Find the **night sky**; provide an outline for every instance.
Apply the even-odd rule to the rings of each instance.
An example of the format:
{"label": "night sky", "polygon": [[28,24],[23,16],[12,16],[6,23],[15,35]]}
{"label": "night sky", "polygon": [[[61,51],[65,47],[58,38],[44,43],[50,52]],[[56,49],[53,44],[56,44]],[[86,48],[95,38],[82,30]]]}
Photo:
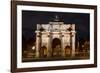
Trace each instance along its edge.
{"label": "night sky", "polygon": [[36,23],[37,24],[48,24],[49,22],[54,20],[56,15],[58,16],[60,21],[64,22],[65,24],[69,23],[67,24],[75,24],[77,34],[76,35],[76,40],[84,39],[84,38],[88,40],[89,40],[90,33],[89,35],[90,31],[90,27],[89,29],[90,23],[90,17],[89,19],[90,15],[87,13],[70,13],[64,12],[66,13],[62,12],[51,12],[37,11],[24,11],[23,9],[22,14],[22,35],[26,40],[27,38],[27,40],[31,38],[35,38]]}

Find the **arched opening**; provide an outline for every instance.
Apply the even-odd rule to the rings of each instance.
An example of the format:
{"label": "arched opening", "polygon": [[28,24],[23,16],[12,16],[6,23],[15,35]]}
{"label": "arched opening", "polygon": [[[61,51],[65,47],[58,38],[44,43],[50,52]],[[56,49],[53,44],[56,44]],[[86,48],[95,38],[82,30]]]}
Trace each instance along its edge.
{"label": "arched opening", "polygon": [[65,56],[70,57],[71,55],[71,47],[70,46],[66,46],[65,49]]}
{"label": "arched opening", "polygon": [[57,38],[54,38],[52,41],[52,55],[53,57],[57,57],[61,56],[61,40]]}
{"label": "arched opening", "polygon": [[41,52],[40,57],[47,57],[47,50],[46,46],[42,46],[41,48]]}

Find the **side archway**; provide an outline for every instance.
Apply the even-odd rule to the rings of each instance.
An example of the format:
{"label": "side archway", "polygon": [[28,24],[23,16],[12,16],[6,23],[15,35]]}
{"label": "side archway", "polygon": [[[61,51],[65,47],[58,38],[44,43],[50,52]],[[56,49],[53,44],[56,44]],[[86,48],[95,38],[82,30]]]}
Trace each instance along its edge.
{"label": "side archway", "polygon": [[68,56],[70,57],[71,55],[71,47],[70,46],[66,46],[65,49],[65,56],[69,57]]}
{"label": "side archway", "polygon": [[46,46],[42,46],[40,50],[40,57],[47,57],[47,47]]}

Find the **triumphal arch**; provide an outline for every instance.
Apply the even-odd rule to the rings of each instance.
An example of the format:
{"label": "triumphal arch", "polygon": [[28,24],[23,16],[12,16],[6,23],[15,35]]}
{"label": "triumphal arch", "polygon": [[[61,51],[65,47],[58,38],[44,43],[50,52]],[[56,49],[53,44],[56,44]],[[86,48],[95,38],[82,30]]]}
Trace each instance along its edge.
{"label": "triumphal arch", "polygon": [[[56,19],[55,17],[54,21],[52,21],[47,24],[37,24],[37,28],[35,32],[36,34],[36,42],[35,46],[36,50],[36,56],[37,58],[42,57],[55,57],[57,56],[66,57],[66,55],[72,56],[71,57],[75,55],[75,37],[76,33],[75,28],[75,24],[65,24],[65,23],[60,21],[56,15]],[[67,50],[68,49],[70,50]]]}

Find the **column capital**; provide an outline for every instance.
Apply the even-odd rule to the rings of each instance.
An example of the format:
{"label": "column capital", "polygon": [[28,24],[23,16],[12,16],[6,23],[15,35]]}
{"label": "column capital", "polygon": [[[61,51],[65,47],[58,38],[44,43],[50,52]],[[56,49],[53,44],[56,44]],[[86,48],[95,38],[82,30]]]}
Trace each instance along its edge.
{"label": "column capital", "polygon": [[42,31],[36,30],[35,33],[40,33]]}
{"label": "column capital", "polygon": [[36,35],[36,37],[40,37],[41,35],[40,36],[40,31],[35,31]]}

